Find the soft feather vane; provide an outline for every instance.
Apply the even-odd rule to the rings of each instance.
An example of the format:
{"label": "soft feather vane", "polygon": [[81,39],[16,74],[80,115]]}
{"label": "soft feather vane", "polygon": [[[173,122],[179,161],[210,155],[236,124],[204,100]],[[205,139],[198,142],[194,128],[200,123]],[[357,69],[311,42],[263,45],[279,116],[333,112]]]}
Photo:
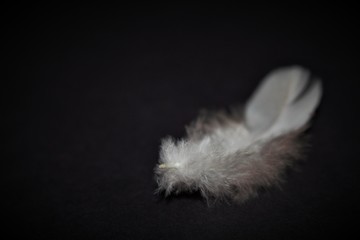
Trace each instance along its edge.
{"label": "soft feather vane", "polygon": [[230,199],[241,202],[257,194],[257,190],[262,187],[267,187],[278,183],[285,169],[301,156],[301,145],[298,140],[300,135],[305,129],[320,100],[322,92],[320,81],[310,81],[310,72],[300,67],[290,67],[278,69],[272,72],[265,78],[245,106],[242,119],[236,114],[228,114],[221,112],[208,116],[203,114],[187,128],[187,137],[177,142],[170,138],[162,140],[159,163],[155,169],[156,178],[158,185],[158,191],[164,191],[166,195],[173,192],[177,193],[185,191],[198,191],[207,199]]}

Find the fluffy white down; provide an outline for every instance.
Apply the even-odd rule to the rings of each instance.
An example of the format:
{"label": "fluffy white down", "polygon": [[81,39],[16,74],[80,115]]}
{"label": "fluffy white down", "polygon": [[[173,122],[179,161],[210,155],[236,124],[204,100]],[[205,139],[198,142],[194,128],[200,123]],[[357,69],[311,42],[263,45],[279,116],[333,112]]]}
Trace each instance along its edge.
{"label": "fluffy white down", "polygon": [[[308,71],[298,67],[291,67],[277,70],[268,75],[245,107],[245,122],[235,114],[228,114],[221,112],[207,116],[202,115],[187,128],[187,137],[177,141],[171,138],[163,139],[161,146],[159,163],[155,168],[156,180],[159,186],[157,191],[164,191],[166,195],[186,191],[198,191],[207,199],[229,199],[241,202],[258,193],[258,189],[276,184],[280,181],[285,169],[301,156],[301,146],[299,138],[318,103],[321,95],[321,85],[317,84],[307,89],[304,88],[309,77]],[[288,97],[280,98],[277,89],[290,92],[279,94]],[[268,103],[273,97],[275,104],[272,105]],[[294,123],[294,118],[302,120]],[[282,87],[288,85],[289,89]],[[292,82],[286,85],[286,81]],[[295,86],[302,89],[294,89]],[[279,84],[283,86],[277,88]],[[249,119],[254,121],[249,123]]]}

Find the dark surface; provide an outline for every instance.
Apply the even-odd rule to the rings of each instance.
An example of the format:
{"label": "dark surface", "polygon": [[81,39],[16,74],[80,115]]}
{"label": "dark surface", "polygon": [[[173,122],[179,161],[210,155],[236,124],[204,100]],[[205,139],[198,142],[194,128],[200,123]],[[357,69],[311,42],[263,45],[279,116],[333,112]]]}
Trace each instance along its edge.
{"label": "dark surface", "polygon": [[[8,80],[3,87],[4,119],[10,123],[5,126],[11,133],[5,146],[8,156],[2,159],[3,195],[6,224],[4,228],[14,236],[21,235],[38,239],[302,239],[340,233],[349,235],[356,225],[356,220],[350,220],[359,214],[357,193],[359,180],[359,123],[357,98],[359,93],[356,82],[359,77],[355,55],[355,15],[348,10],[328,9],[315,10],[310,8],[287,12],[275,8],[213,7],[181,8],[170,6],[161,8],[143,6],[122,8],[96,8],[74,7],[70,9],[32,7],[20,9],[16,7],[8,9],[6,40]],[[160,139],[168,135],[179,137],[184,135],[184,126],[194,119],[201,108],[215,109],[228,107],[245,101],[265,74],[274,68],[293,64],[305,66],[323,79],[324,97],[310,132],[312,136],[312,147],[300,171],[290,171],[281,189],[271,189],[242,205],[216,204],[210,208],[196,195],[186,195],[165,200],[153,195],[156,185],[153,179],[153,168],[157,162]]]}

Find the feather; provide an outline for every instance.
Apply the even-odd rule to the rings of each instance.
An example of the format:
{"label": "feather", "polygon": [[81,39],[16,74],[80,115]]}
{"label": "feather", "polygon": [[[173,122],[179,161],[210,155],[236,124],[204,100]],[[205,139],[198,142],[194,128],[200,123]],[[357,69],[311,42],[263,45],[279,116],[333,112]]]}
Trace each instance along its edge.
{"label": "feather", "polygon": [[245,106],[241,114],[241,109],[236,109],[231,114],[223,111],[212,113],[204,112],[186,128],[188,136],[177,141],[170,137],[163,139],[161,144],[159,164],[155,167],[155,177],[158,184],[157,192],[163,192],[167,195],[174,193],[199,191],[206,200],[219,199],[228,199],[238,202],[242,202],[258,194],[259,189],[276,185],[282,180],[282,176],[285,170],[301,157],[302,147],[300,138],[320,101],[322,90],[320,80],[311,80],[309,71],[298,66],[279,68],[266,76]]}

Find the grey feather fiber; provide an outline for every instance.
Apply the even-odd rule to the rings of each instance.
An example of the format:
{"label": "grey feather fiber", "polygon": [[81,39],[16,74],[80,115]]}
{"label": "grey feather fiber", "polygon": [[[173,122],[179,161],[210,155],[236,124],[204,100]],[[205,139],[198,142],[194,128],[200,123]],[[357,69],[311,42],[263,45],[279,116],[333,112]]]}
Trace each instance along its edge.
{"label": "grey feather fiber", "polygon": [[229,199],[238,202],[243,202],[249,198],[257,195],[260,188],[269,187],[280,182],[285,169],[293,165],[295,160],[301,158],[302,146],[299,137],[306,127],[320,101],[322,93],[322,88],[319,80],[311,81],[309,71],[297,66],[276,69],[266,76],[250,99],[246,104],[243,112],[239,114],[239,109],[230,114],[221,111],[216,113],[204,113],[186,128],[188,137],[177,141],[171,138],[162,139],[159,164],[155,168],[155,174],[158,185],[157,192],[163,192],[167,195],[174,193],[200,191],[201,195],[208,200]]}

